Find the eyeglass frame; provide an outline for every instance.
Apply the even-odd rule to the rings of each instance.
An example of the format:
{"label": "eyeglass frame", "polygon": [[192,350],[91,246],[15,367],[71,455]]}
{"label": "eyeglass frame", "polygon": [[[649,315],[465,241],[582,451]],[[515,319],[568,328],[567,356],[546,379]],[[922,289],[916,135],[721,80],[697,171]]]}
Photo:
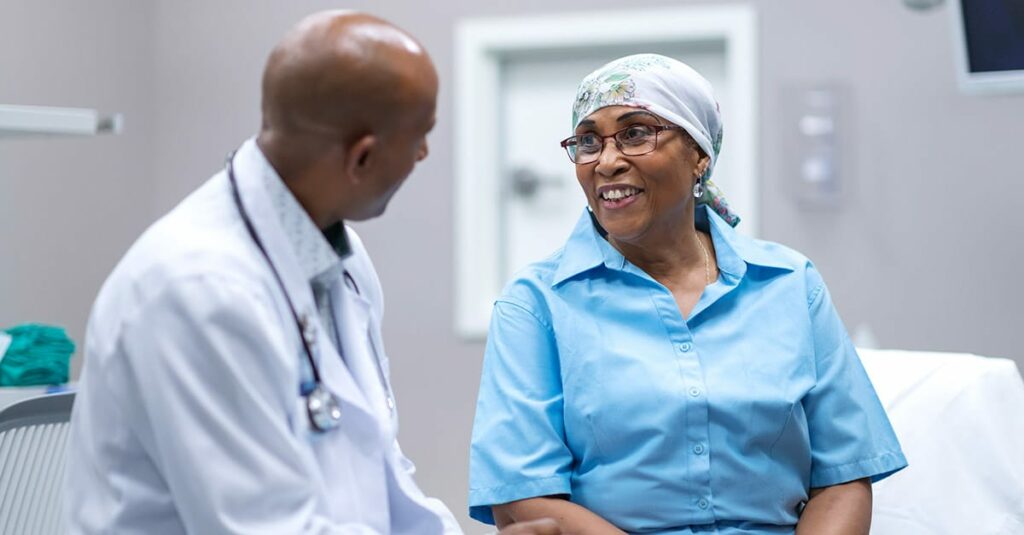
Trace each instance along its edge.
{"label": "eyeglass frame", "polygon": [[[667,125],[659,124],[655,125],[636,123],[625,127],[610,134],[603,136],[595,132],[589,133],[600,138],[601,150],[597,152],[594,160],[583,163],[577,163],[569,151],[570,145],[578,145],[578,143],[570,143],[583,134],[571,136],[561,141],[560,145],[566,152],[571,162],[577,165],[587,165],[598,161],[606,145],[606,139],[613,138],[617,150],[624,156],[640,156],[656,151],[658,144],[658,134],[667,130],[685,130],[683,127],[671,124]],[[637,154],[625,154],[623,151],[623,143],[618,140],[616,136],[630,129],[639,126],[654,129],[655,141],[653,147],[649,151]]]}

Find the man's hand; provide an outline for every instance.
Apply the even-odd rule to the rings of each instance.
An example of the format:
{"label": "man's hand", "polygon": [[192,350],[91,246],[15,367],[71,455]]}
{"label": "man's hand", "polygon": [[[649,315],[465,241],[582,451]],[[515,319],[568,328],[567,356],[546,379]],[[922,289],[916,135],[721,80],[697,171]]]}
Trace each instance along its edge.
{"label": "man's hand", "polygon": [[562,535],[562,530],[558,523],[553,519],[543,519],[513,524],[500,531],[498,535]]}

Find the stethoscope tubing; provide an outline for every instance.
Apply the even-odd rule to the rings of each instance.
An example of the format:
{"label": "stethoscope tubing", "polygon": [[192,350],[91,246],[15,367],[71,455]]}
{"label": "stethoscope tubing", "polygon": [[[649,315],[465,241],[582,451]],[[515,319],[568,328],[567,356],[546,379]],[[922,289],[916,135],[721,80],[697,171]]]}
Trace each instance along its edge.
{"label": "stethoscope tubing", "polygon": [[321,379],[318,368],[303,324],[290,297],[282,278],[271,259],[243,205],[233,167],[234,151],[227,156],[226,166],[234,200],[244,224],[250,236],[266,261],[283,293],[293,319],[300,333],[300,338],[304,348],[304,352],[311,367],[314,381],[317,385],[321,384]]}
{"label": "stethoscope tubing", "polygon": [[305,399],[308,419],[312,429],[320,433],[326,432],[338,427],[341,416],[341,404],[336,395],[323,387],[319,370],[311,346],[309,326],[304,323],[298,314],[282,278],[271,259],[242,202],[233,167],[234,151],[227,156],[226,169],[235,204],[250,236],[266,261],[283,293],[296,326],[299,332],[305,355],[312,371],[314,386],[310,391],[303,391],[300,387],[300,393]]}
{"label": "stethoscope tubing", "polygon": [[[312,338],[310,328],[298,313],[281,276],[265,247],[242,201],[233,166],[234,152],[230,152],[226,161],[226,170],[231,187],[234,201],[245,226],[251,238],[261,253],[285,296],[288,307],[299,332],[306,358],[312,371],[314,386],[310,391],[300,387],[300,392],[306,399],[310,420],[316,430],[322,432],[332,429],[337,426],[340,409],[340,403],[335,395],[323,387],[321,377],[311,344]],[[386,378],[379,357],[375,362],[377,375],[384,393],[387,409],[393,412],[394,403],[390,387]],[[344,283],[358,295],[362,294],[354,278],[348,271],[343,270]],[[327,426],[320,423],[326,422]]]}

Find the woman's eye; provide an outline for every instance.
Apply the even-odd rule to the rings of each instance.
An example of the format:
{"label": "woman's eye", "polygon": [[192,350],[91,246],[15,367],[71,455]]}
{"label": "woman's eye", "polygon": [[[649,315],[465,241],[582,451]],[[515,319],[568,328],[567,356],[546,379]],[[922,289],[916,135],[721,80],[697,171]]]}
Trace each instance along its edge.
{"label": "woman's eye", "polygon": [[648,136],[650,135],[650,131],[649,127],[637,125],[638,126],[632,126],[623,131],[622,137],[623,141],[632,142],[642,141]]}
{"label": "woman's eye", "polygon": [[597,136],[593,134],[583,134],[578,136],[577,137],[577,141],[578,149],[584,151],[592,151],[597,149],[600,145],[600,143]]}

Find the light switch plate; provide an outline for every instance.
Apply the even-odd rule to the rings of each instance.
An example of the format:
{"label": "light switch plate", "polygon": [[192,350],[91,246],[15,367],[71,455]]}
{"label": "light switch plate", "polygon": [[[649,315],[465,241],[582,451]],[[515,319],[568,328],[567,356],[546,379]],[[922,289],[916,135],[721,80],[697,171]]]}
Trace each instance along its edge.
{"label": "light switch plate", "polygon": [[794,87],[785,92],[785,143],[784,162],[792,195],[801,206],[813,208],[839,208],[842,202],[845,188],[845,157],[849,152],[847,128],[845,117],[848,104],[848,91],[838,84],[823,84],[819,85]]}

